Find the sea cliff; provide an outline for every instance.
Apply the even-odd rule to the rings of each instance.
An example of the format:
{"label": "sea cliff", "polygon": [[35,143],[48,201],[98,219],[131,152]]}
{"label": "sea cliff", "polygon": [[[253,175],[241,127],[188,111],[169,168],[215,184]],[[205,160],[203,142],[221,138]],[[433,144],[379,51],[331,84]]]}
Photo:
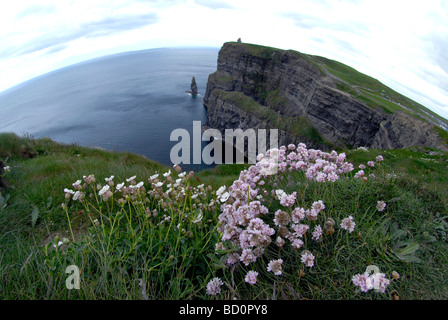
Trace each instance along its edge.
{"label": "sea cliff", "polygon": [[354,85],[335,76],[325,62],[324,58],[307,55],[291,50],[283,50],[255,45],[229,42],[224,44],[219,53],[216,71],[209,76],[204,101],[207,111],[207,126],[220,130],[240,128],[244,130],[250,128],[279,129],[279,144],[304,142],[311,147],[325,149],[337,147],[343,148],[366,147],[384,149],[390,149],[414,146],[426,146],[448,151],[447,145],[434,128],[441,119],[433,117],[425,119],[422,115],[429,114],[427,110],[419,111],[414,104],[407,107],[399,103],[380,98],[380,93],[384,96],[385,89]]}

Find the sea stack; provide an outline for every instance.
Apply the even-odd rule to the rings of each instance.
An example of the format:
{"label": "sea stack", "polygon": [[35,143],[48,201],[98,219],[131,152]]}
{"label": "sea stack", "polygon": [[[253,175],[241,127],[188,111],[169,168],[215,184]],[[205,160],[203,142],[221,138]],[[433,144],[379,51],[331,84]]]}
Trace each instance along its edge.
{"label": "sea stack", "polygon": [[198,90],[196,82],[195,77],[193,76],[191,84],[191,91],[187,91],[185,92],[189,93],[193,95],[197,95],[198,94]]}

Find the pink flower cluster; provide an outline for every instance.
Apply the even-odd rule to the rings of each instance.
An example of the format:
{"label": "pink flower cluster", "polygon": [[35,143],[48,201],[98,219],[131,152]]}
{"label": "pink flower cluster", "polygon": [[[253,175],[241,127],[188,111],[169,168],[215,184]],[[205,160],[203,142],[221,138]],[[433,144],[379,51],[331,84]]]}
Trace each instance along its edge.
{"label": "pink flower cluster", "polygon": [[352,164],[345,161],[346,157],[345,153],[338,154],[335,150],[329,153],[320,150],[308,149],[304,143],[299,143],[297,146],[290,144],[287,149],[284,145],[278,149],[272,149],[267,151],[266,156],[260,154],[257,158],[258,161],[256,165],[262,175],[269,175],[277,172],[294,171],[301,171],[305,173],[307,179],[321,182],[338,180],[341,174],[350,172],[354,169]]}
{"label": "pink flower cluster", "polygon": [[[354,178],[359,178],[365,181],[369,180],[368,179],[366,172],[364,170],[368,169],[367,168],[364,164],[360,164],[359,167],[360,170],[355,173]],[[377,163],[384,161],[384,160],[383,156],[380,155],[375,158],[375,159]],[[375,166],[375,162],[373,161],[369,161],[368,160],[367,165],[370,168],[374,168]],[[369,177],[374,178],[375,176],[372,172],[369,176]]]}
{"label": "pink flower cluster", "polygon": [[384,273],[378,273],[370,274],[366,272],[364,273],[353,276],[352,281],[354,285],[360,288],[362,292],[367,292],[372,289],[375,289],[376,292],[384,293],[391,281],[387,279]]}
{"label": "pink flower cluster", "polygon": [[[264,253],[266,248],[274,241],[277,246],[281,247],[288,243],[294,248],[298,250],[304,246],[303,238],[310,228],[308,222],[315,222],[320,212],[326,208],[322,200],[316,201],[307,209],[296,205],[297,192],[287,193],[280,189],[273,191],[274,198],[278,201],[283,208],[271,213],[263,204],[264,196],[270,195],[262,187],[271,180],[266,178],[273,169],[277,168],[276,175],[298,171],[304,172],[307,179],[319,182],[334,181],[338,180],[342,174],[353,171],[353,165],[345,161],[346,157],[345,153],[339,154],[334,151],[327,153],[319,150],[307,149],[305,144],[302,143],[296,146],[291,144],[287,148],[283,146],[278,149],[271,149],[266,154],[257,156],[258,162],[240,173],[240,177],[226,190],[221,188],[218,195],[227,194],[221,208],[218,230],[222,235],[221,241],[216,244],[216,250],[223,250],[228,253],[226,263],[228,265],[233,265],[240,262],[247,266],[257,261]],[[314,265],[314,256],[306,250],[301,254],[303,263],[310,268]],[[310,231],[312,240],[317,241],[321,240],[323,233],[322,226],[317,225]],[[277,276],[281,274],[280,268],[275,268]],[[272,270],[274,265],[279,265],[279,260],[269,268]]]}

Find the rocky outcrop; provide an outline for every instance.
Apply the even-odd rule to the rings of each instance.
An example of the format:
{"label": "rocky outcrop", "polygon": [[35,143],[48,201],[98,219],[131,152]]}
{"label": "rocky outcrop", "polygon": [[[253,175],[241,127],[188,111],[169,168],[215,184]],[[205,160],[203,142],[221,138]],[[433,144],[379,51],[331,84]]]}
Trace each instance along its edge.
{"label": "rocky outcrop", "polygon": [[197,95],[198,93],[198,88],[196,82],[195,77],[193,77],[192,80],[190,88],[191,88],[191,91],[186,91],[186,92],[191,94],[193,95]]}
{"label": "rocky outcrop", "polygon": [[224,129],[278,128],[280,132],[280,144],[304,142],[311,147],[326,149],[336,147],[357,147],[362,146],[386,149],[413,146],[428,146],[448,151],[447,146],[432,129],[431,125],[402,112],[386,113],[379,109],[372,108],[348,93],[338,90],[336,78],[330,76],[304,54],[289,50],[283,50],[241,43],[225,43],[218,54],[217,71],[209,76],[204,101],[207,111],[207,126],[218,129],[224,133]]}

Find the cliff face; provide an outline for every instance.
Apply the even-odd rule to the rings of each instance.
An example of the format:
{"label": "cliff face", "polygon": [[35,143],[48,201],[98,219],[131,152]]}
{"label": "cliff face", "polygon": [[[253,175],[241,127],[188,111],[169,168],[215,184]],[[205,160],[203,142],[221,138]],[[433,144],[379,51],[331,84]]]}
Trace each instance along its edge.
{"label": "cliff face", "polygon": [[225,43],[221,49],[218,58],[217,71],[209,76],[206,92],[204,98],[204,104],[207,108],[207,126],[221,130],[240,128],[244,130],[250,128],[279,128],[280,144],[304,142],[311,147],[328,149],[334,146],[346,146],[355,147],[362,146],[386,149],[419,145],[448,150],[444,143],[432,128],[432,124],[424,122],[400,111],[391,114],[371,107],[350,94],[339,90],[337,78],[331,76],[310,58],[301,53],[239,43]]}

